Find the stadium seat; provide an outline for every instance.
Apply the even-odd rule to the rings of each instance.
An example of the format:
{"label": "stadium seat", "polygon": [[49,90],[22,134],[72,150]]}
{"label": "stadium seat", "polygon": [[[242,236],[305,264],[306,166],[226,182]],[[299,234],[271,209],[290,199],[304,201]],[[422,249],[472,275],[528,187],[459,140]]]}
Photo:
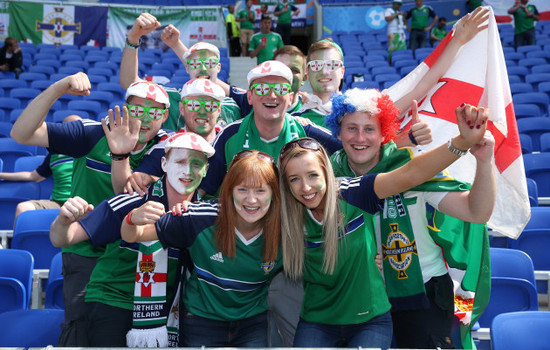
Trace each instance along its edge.
{"label": "stadium seat", "polygon": [[46,66],[38,65],[34,65],[30,67],[29,68],[28,72],[42,73],[47,75],[48,77],[53,74],[56,73],[56,68],[58,67]]}
{"label": "stadium seat", "polygon": [[521,311],[534,311],[538,310],[538,298],[536,288],[531,282],[525,279],[508,277],[491,277],[491,292],[488,306],[483,313],[478,321],[481,327],[489,328],[495,316],[506,312]]}
{"label": "stadium seat", "polygon": [[529,68],[536,65],[546,64],[547,63],[545,59],[543,58],[526,58],[519,60],[517,65],[522,66]]}
{"label": "stadium seat", "polygon": [[4,89],[5,95],[5,96],[9,96],[9,91],[10,93],[11,89],[18,88],[23,88],[28,87],[28,85],[26,81],[17,79],[3,78],[5,79],[0,79],[0,88]]}
{"label": "stadium seat", "polygon": [[125,90],[118,84],[110,82],[106,82],[102,83],[98,83],[97,87],[97,91],[104,91],[112,93],[114,98],[118,100],[119,99],[123,99],[125,95]]}
{"label": "stadium seat", "polygon": [[92,90],[96,90],[97,88],[97,84],[100,83],[104,82],[108,82],[108,78],[102,75],[88,74],[88,78],[89,80],[92,85]]}
{"label": "stadium seat", "polygon": [[366,80],[368,81],[353,82],[352,81],[351,86],[352,88],[369,89],[380,89],[379,83],[374,81],[372,81]]}
{"label": "stadium seat", "polygon": [[530,256],[523,251],[515,249],[505,248],[490,248],[491,266],[491,277],[508,277],[524,279],[535,285],[535,272],[533,262]]}
{"label": "stadium seat", "polygon": [[22,347],[26,348],[33,347],[38,347],[43,348],[49,346],[56,346],[61,332],[61,325],[64,321],[64,310],[56,309],[33,309],[31,310],[22,310],[12,311],[0,314],[0,328],[3,330],[0,333],[0,344],[5,347]]}
{"label": "stadium seat", "polygon": [[[543,117],[544,115],[540,110],[539,106],[535,104],[521,103],[516,103],[515,105],[514,103],[514,108],[515,114],[517,119],[521,118],[532,117]],[[521,84],[526,84],[524,83],[518,83]],[[514,84],[511,84],[511,88],[512,86]]]}
{"label": "stadium seat", "polygon": [[[33,255],[36,269],[49,269],[53,256],[62,250],[53,246],[49,238],[49,233],[51,224],[59,213],[59,209],[43,209],[41,210],[34,210],[21,213],[17,219],[14,229],[12,243],[12,248],[17,249],[27,250]],[[29,221],[24,223],[24,221]]]}
{"label": "stadium seat", "polygon": [[15,161],[14,168],[14,172],[29,171],[33,171],[44,162],[45,156],[39,155],[35,155],[33,156],[26,156],[20,157]]}
{"label": "stadium seat", "polygon": [[521,133],[519,135],[522,152],[524,154],[533,152],[533,146],[531,137],[527,134]]}
{"label": "stadium seat", "polygon": [[[9,138],[12,127],[12,123],[6,121],[0,121],[0,138]],[[2,118],[0,118],[0,120],[4,119]],[[1,169],[0,171],[1,173]]]}
{"label": "stadium seat", "polygon": [[8,311],[19,310],[26,309],[26,302],[27,292],[25,288],[21,282],[15,278],[5,277],[0,276],[0,313]]}
{"label": "stadium seat", "polygon": [[[108,78],[112,75],[113,75],[113,71],[112,70],[108,68],[90,67],[87,72],[87,74],[92,75],[100,75],[105,77]],[[105,63],[107,62],[103,62],[101,63]]]}
{"label": "stadium seat", "polygon": [[531,153],[529,154],[524,154],[523,156],[525,169],[527,177],[532,178],[537,184],[539,195],[541,197],[550,197],[550,153]]}
{"label": "stadium seat", "polygon": [[509,83],[519,83],[524,82],[524,79],[521,77],[517,75],[509,75],[508,78]]}
{"label": "stadium seat", "polygon": [[550,132],[550,118],[544,117],[533,117],[529,118],[524,118],[517,120],[518,129],[519,133],[523,133],[527,134],[531,136],[533,147],[533,151],[540,151],[540,137],[543,133]]}
{"label": "stadium seat", "polygon": [[151,68],[146,71],[146,75],[149,76],[162,76],[167,78],[170,79],[172,75],[171,71],[166,69],[155,68]]}
{"label": "stadium seat", "polygon": [[115,99],[112,93],[107,91],[100,91],[99,89],[95,89],[97,90],[91,92],[91,93],[85,100],[96,101],[100,103],[100,112],[106,112],[109,108],[110,103],[115,100]]}
{"label": "stadium seat", "polygon": [[72,110],[82,110],[88,112],[89,115],[91,119],[96,119],[98,114],[102,111],[100,102],[87,100],[77,100],[79,101],[72,100],[74,101],[69,101],[67,107]]}
{"label": "stadium seat", "polygon": [[26,107],[31,100],[32,100],[41,93],[41,91],[37,89],[31,88],[15,88],[10,91],[10,97],[19,99],[22,107]]}
{"label": "stadium seat", "polygon": [[60,56],[60,60],[61,64],[64,64],[69,61],[73,61],[74,62],[83,60],[83,56],[75,54],[63,54]]}
{"label": "stadium seat", "polygon": [[522,312],[511,312],[498,315],[494,319],[491,328],[491,341],[493,350],[515,350],[519,349],[540,350],[548,350],[548,341],[547,334],[550,327],[550,312],[546,311],[524,311]]}
{"label": "stadium seat", "polygon": [[541,47],[540,47],[537,45],[523,45],[525,46],[520,46],[516,48],[517,52],[524,53],[526,53],[536,51],[541,51]]}
{"label": "stadium seat", "polygon": [[524,59],[525,57],[525,55],[523,53],[519,52],[515,52],[511,51],[513,52],[505,52],[504,55],[505,60],[519,61],[520,59]]}
{"label": "stadium seat", "polygon": [[401,76],[397,74],[380,74],[375,76],[374,77],[375,81],[380,82],[378,83],[382,84],[387,81],[397,81],[401,79]]}
{"label": "stadium seat", "polygon": [[88,68],[89,70],[90,65],[87,61],[79,60],[73,60],[65,62],[65,67],[76,67],[80,69],[80,71],[87,72]]}
{"label": "stadium seat", "polygon": [[34,63],[35,62],[39,60],[57,60],[59,56],[51,53],[44,52],[38,52],[40,53],[35,54],[33,58]]}
{"label": "stadium seat", "polygon": [[3,109],[5,114],[10,112],[15,109],[20,109],[21,107],[21,103],[18,98],[4,97],[0,97],[0,108],[2,108]]}
{"label": "stadium seat", "polygon": [[512,95],[519,93],[523,93],[534,92],[535,90],[532,84],[530,83],[510,83],[510,88]]}
{"label": "stadium seat", "polygon": [[550,132],[547,132],[540,135],[540,151],[543,152],[550,152]]}
{"label": "stadium seat", "polygon": [[27,82],[27,86],[29,86],[32,81],[49,79],[49,76],[43,73],[24,72],[19,75],[19,79]]}
{"label": "stadium seat", "polygon": [[508,75],[516,75],[521,77],[523,81],[524,81],[526,75],[529,74],[529,71],[527,67],[519,66],[515,66],[513,67],[509,67],[508,70]]}
{"label": "stadium seat", "polygon": [[49,271],[48,282],[45,293],[45,308],[53,308],[64,309],[64,301],[62,291],[63,287],[62,264],[62,253],[57,253],[52,259]]}
{"label": "stadium seat", "polygon": [[65,110],[60,110],[53,113],[53,116],[52,121],[58,123],[63,121],[67,116],[72,115],[77,115],[84,119],[85,119],[89,118],[89,113],[84,111],[79,110],[75,110],[63,109]]}
{"label": "stadium seat", "polygon": [[118,74],[119,67],[117,64],[110,62],[97,62],[95,63],[94,64],[94,68],[108,69],[111,71],[111,75],[114,74]]}
{"label": "stadium seat", "polygon": [[63,109],[72,109],[68,107],[68,105],[69,103],[74,101],[79,102],[83,100],[83,96],[79,95],[74,95],[66,94],[64,95],[63,95],[58,98],[58,102],[62,103]]}
{"label": "stadium seat", "polygon": [[22,156],[31,156],[37,154],[37,147],[29,145],[22,145],[18,143],[14,140],[10,138],[0,138],[0,158],[2,158],[4,163],[4,171],[8,172],[12,172],[14,168],[15,160]]}
{"label": "stadium seat", "polygon": [[550,98],[545,93],[537,92],[532,92],[530,93],[520,93],[513,95],[513,100],[514,104],[518,103],[535,104],[539,107],[543,117],[548,114],[548,107],[550,104]]}
{"label": "stadium seat", "polygon": [[531,52],[527,52],[525,55],[526,58],[543,58],[548,61],[550,60],[550,52],[542,51],[529,51]]}
{"label": "stadium seat", "polygon": [[397,74],[397,72],[395,68],[390,66],[383,66],[381,67],[376,67],[372,68],[371,73],[375,78],[376,75],[385,74]]}
{"label": "stadium seat", "polygon": [[531,67],[531,73],[535,74],[542,73],[550,73],[550,64],[543,64],[539,65],[536,65]]}
{"label": "stadium seat", "polygon": [[43,80],[33,81],[30,85],[31,88],[37,89],[42,91],[48,88],[48,87],[54,82],[48,79],[49,80]]}
{"label": "stadium seat", "polygon": [[549,82],[550,80],[550,73],[532,73],[534,74],[529,74],[525,76],[526,82],[530,84],[537,90],[539,84],[545,82]]}
{"label": "stadium seat", "polygon": [[82,50],[81,52],[78,48],[76,49],[71,49],[63,50],[62,55],[61,53],[60,58],[66,55],[73,55],[78,56],[82,59],[84,58],[85,54]]}
{"label": "stadium seat", "polygon": [[[6,278],[12,278],[20,282],[24,288],[25,292],[24,301],[24,307],[25,309],[29,307],[30,303],[32,284],[33,271],[34,267],[34,259],[30,252],[16,249],[0,249],[0,276]],[[2,343],[2,347],[6,345]]]}
{"label": "stadium seat", "polygon": [[532,179],[530,178],[526,178],[527,184],[528,194],[531,208],[532,207],[537,207],[538,205],[538,190],[536,182]]}

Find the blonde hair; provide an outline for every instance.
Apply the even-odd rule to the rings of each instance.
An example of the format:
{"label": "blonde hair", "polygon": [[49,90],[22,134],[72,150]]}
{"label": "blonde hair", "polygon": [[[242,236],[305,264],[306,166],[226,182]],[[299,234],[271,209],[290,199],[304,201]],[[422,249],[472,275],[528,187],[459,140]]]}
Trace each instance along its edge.
{"label": "blonde hair", "polygon": [[304,231],[305,206],[295,198],[291,191],[289,182],[286,176],[286,168],[289,161],[311,151],[315,156],[324,172],[327,188],[324,199],[325,203],[323,216],[324,222],[322,235],[324,240],[323,249],[324,247],[323,269],[324,273],[333,274],[336,263],[338,252],[338,234],[343,231],[342,215],[340,211],[338,200],[338,185],[329,159],[324,148],[319,151],[304,149],[300,147],[295,147],[279,160],[281,197],[281,228],[283,263],[285,272],[291,279],[298,279],[302,277],[305,258]]}

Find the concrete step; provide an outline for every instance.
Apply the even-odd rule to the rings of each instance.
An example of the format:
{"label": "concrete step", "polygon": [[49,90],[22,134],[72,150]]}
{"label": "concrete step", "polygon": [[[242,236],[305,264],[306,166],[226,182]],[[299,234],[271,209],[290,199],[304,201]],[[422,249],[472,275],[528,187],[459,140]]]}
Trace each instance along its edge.
{"label": "concrete step", "polygon": [[230,84],[244,89],[248,89],[248,84],[246,78],[249,71],[256,66],[256,58],[242,57],[230,57],[230,63],[229,82]]}

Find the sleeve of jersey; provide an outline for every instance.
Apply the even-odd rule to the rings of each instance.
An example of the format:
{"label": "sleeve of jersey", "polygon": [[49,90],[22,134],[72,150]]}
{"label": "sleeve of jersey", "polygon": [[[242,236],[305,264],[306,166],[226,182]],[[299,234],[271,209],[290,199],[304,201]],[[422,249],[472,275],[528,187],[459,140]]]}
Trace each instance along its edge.
{"label": "sleeve of jersey", "polygon": [[181,216],[176,216],[169,213],[163,216],[155,225],[159,241],[161,242],[164,248],[172,247],[184,249],[192,245],[196,237],[200,231],[197,232],[193,227],[190,213],[189,210]]}
{"label": "sleeve of jersey", "polygon": [[252,110],[252,106],[251,105],[248,101],[247,95],[247,91],[234,86],[230,86],[230,96],[236,103],[241,110],[241,114],[243,117],[248,115]]}
{"label": "sleeve of jersey", "polygon": [[164,146],[156,145],[145,155],[141,163],[132,171],[136,172],[140,172],[148,174],[155,176],[160,177],[164,175],[164,171],[162,170],[161,163],[161,158],[165,155]]}
{"label": "sleeve of jersey", "polygon": [[327,151],[329,155],[341,149],[342,145],[340,141],[335,137],[331,133],[329,130],[314,124],[310,124],[305,126],[304,125],[304,130],[307,136],[313,138],[321,143]]}
{"label": "sleeve of jersey", "polygon": [[94,246],[102,246],[115,241],[121,238],[120,231],[121,224],[125,217],[131,210],[140,206],[144,200],[137,194],[132,195],[124,194],[120,194],[102,202],[97,206],[86,217],[79,221],[89,237],[91,242]]}
{"label": "sleeve of jersey", "polygon": [[222,130],[216,137],[213,144],[216,153],[209,159],[209,167],[206,175],[201,182],[200,188],[210,194],[214,195],[220,186],[227,171],[227,166],[225,152],[225,145],[230,136],[234,133],[230,132],[236,127],[238,131],[238,125],[233,124]]}
{"label": "sleeve of jersey", "polygon": [[105,136],[100,122],[89,120],[79,120],[67,123],[47,123],[47,127],[49,143],[49,151],[53,153],[63,154],[76,158],[82,157],[89,153],[101,138]]}
{"label": "sleeve of jersey", "polygon": [[377,175],[378,174],[368,174],[361,177],[353,178],[348,178],[342,179],[340,186],[340,194],[343,200],[354,206],[358,207],[366,212],[373,214],[383,209],[383,200],[379,198],[374,191],[374,181]]}
{"label": "sleeve of jersey", "polygon": [[429,16],[433,18],[437,16],[435,12],[432,7],[429,7]]}
{"label": "sleeve of jersey", "polygon": [[249,45],[248,51],[254,51],[256,48],[258,44],[258,42],[254,36],[252,37],[251,37]]}
{"label": "sleeve of jersey", "polygon": [[44,178],[47,178],[52,175],[52,172],[50,167],[50,163],[51,155],[48,153],[41,165],[35,169],[40,176]]}

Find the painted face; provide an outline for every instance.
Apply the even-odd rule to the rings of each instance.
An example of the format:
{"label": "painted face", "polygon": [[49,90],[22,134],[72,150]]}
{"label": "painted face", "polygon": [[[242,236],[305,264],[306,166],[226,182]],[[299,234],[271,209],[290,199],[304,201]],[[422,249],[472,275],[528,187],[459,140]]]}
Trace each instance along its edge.
{"label": "painted face", "polygon": [[[333,70],[330,65],[324,64],[323,68],[319,71],[315,71],[310,67],[308,67],[308,78],[314,92],[334,92],[339,91],[339,87],[344,75],[345,68],[343,66]],[[310,61],[319,60],[329,61],[332,60],[342,60],[342,58],[336,47],[323,50],[319,50],[312,53],[310,57]]]}
{"label": "painted face", "polygon": [[[130,118],[130,122],[133,128],[139,128],[139,134],[138,143],[146,143],[152,140],[156,135],[160,129],[162,125],[168,116],[168,109],[166,109],[164,116],[158,120],[154,120],[148,117],[138,118]],[[128,104],[150,108],[152,107],[164,109],[165,105],[155,101],[135,96],[131,96],[128,101]]]}
{"label": "painted face", "polygon": [[306,152],[288,161],[285,170],[285,176],[290,186],[290,190],[295,198],[310,210],[323,212],[324,206],[324,202],[326,191],[326,179],[324,171],[320,164],[314,152]]}
{"label": "painted face", "polygon": [[[206,103],[200,106],[199,111],[191,111],[186,104],[180,103],[180,113],[184,116],[185,124],[189,131],[194,132],[204,137],[213,132],[218,118],[221,112],[221,106],[213,113],[208,112],[205,107]],[[187,100],[214,101],[219,102],[215,99],[208,96],[189,96],[184,98]]]}
{"label": "painted face", "polygon": [[265,183],[260,187],[252,187],[244,182],[233,188],[233,195],[234,205],[238,214],[238,220],[242,220],[247,223],[250,224],[256,223],[264,217],[269,209],[272,197],[272,189]]}
{"label": "painted face", "polygon": [[379,162],[380,152],[380,148],[383,140],[378,119],[365,112],[355,112],[346,115],[342,120],[340,133],[338,137],[342,142],[345,151],[347,155],[351,168],[355,171],[357,175],[364,175]]}
{"label": "painted face", "polygon": [[206,155],[203,153],[198,151],[180,148],[175,148],[170,151],[168,159],[162,157],[162,169],[166,174],[168,182],[174,190],[180,194],[185,195],[191,194],[199,185],[206,173],[208,166],[208,161]]}
{"label": "painted face", "polygon": [[[287,109],[292,102],[294,94],[292,92],[282,96],[278,96],[272,88],[269,93],[263,96],[259,96],[254,92],[249,90],[247,94],[248,102],[253,106],[255,115],[256,118],[268,121],[278,120],[284,118]],[[285,79],[278,76],[268,76],[260,78],[253,81],[252,84],[265,83],[271,84],[284,83],[290,83]]]}
{"label": "painted face", "polygon": [[283,54],[279,54],[275,59],[275,60],[283,63],[289,67],[293,74],[292,91],[296,93],[299,90],[305,79],[305,75],[303,58],[299,56],[295,55]]}
{"label": "painted face", "polygon": [[[208,68],[206,65],[202,63],[198,64],[198,69],[192,69],[187,63],[185,64],[187,72],[190,76],[190,80],[201,78],[208,79],[215,82],[221,69],[221,64],[219,63],[212,68]],[[200,59],[204,60],[211,59],[218,59],[215,54],[207,50],[200,50],[192,53],[186,60]]]}

